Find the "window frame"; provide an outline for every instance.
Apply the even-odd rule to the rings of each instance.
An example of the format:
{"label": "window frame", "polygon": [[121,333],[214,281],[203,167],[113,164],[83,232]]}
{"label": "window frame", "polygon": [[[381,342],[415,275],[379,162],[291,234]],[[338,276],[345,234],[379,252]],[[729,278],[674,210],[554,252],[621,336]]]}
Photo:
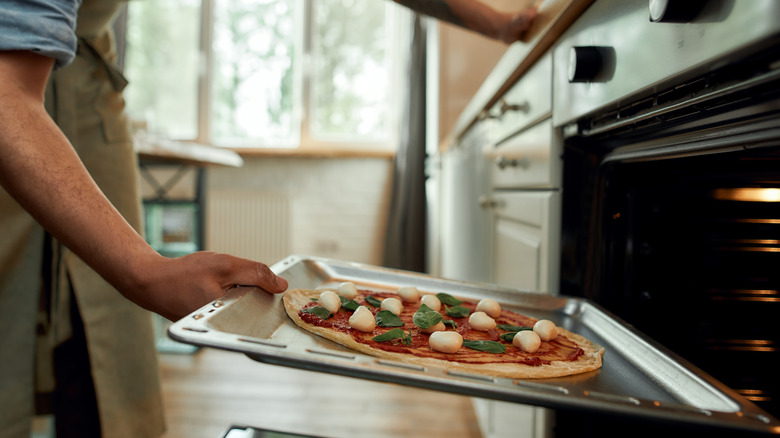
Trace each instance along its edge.
{"label": "window frame", "polygon": [[[296,153],[354,152],[385,153],[395,153],[399,146],[402,109],[405,99],[404,93],[389,92],[391,109],[388,124],[388,138],[382,141],[355,139],[317,139],[312,136],[308,117],[312,103],[311,88],[311,79],[312,39],[312,11],[316,0],[294,0],[297,4],[296,21],[304,24],[296,33],[296,45],[302,49],[296,53],[295,61],[299,66],[294,79],[297,83],[294,99],[298,103],[294,111],[294,119],[299,127],[299,143],[288,147],[257,144],[245,146],[218,144],[212,140],[210,119],[212,100],[211,77],[214,67],[211,43],[214,32],[214,5],[216,0],[201,0],[199,55],[201,61],[197,79],[198,85],[197,134],[196,138],[185,141],[214,146],[246,153],[257,152],[285,151]],[[408,79],[405,73],[408,60],[408,52],[403,50],[409,46],[408,24],[411,20],[411,13],[393,2],[386,1],[388,33],[395,36],[388,48],[391,68],[389,82],[391,89],[407,90]]]}

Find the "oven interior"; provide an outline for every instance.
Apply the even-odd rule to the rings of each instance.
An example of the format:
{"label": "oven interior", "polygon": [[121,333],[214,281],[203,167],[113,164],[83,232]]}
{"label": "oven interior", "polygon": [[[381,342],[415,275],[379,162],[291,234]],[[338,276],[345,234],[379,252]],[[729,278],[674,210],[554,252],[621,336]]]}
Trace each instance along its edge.
{"label": "oven interior", "polygon": [[[614,108],[580,121],[577,132],[566,139],[564,152],[561,293],[589,298],[775,416],[780,416],[777,371],[780,367],[780,106],[777,53],[776,48],[732,66],[655,92],[620,108]],[[685,105],[710,89],[736,89],[704,104]],[[765,78],[760,84],[741,86],[757,77]],[[644,110],[660,116],[633,117]],[[632,117],[640,122],[627,124],[618,121]]]}
{"label": "oven interior", "polygon": [[777,318],[780,308],[780,181],[778,174],[780,155],[779,149],[771,151],[746,151],[658,161],[618,164],[611,172],[600,224],[603,243],[600,256],[605,266],[600,273],[600,286],[594,298],[666,346],[767,410],[777,411],[780,323]]}

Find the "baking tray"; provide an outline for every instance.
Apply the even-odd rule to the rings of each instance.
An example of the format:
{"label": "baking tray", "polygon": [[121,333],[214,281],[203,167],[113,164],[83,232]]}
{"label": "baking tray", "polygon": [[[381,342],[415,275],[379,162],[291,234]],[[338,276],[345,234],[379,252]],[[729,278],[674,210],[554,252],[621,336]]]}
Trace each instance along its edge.
{"label": "baking tray", "polygon": [[730,428],[737,430],[780,433],[780,422],[724,385],[590,301],[571,297],[546,295],[493,285],[447,280],[420,274],[315,257],[291,256],[272,266],[273,271],[287,280],[291,288],[309,288],[334,287],[344,281],[353,281],[360,289],[395,290],[401,286],[415,286],[423,292],[444,292],[467,298],[493,297],[508,309],[537,318],[551,319],[564,328],[580,334],[605,347],[603,367],[593,372],[560,378],[520,380],[449,371],[445,368],[412,365],[377,358],[353,351],[297,327],[285,314],[280,295],[271,295],[256,287],[235,287],[225,295],[171,325],[168,332],[170,337],[181,342],[243,353],[259,362],[376,381],[387,382],[477,397],[558,409],[584,410],[638,417],[667,422]]}

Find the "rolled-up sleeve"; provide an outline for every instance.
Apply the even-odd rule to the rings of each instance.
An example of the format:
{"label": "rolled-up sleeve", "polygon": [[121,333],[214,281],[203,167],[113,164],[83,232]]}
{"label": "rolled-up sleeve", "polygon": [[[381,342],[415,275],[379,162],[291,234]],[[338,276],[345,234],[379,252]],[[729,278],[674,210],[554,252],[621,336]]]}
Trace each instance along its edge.
{"label": "rolled-up sleeve", "polygon": [[0,9],[0,50],[4,51],[13,50],[27,50],[56,59],[55,67],[60,68],[71,62],[75,56],[77,44],[75,32],[77,13],[82,0],[3,0]]}

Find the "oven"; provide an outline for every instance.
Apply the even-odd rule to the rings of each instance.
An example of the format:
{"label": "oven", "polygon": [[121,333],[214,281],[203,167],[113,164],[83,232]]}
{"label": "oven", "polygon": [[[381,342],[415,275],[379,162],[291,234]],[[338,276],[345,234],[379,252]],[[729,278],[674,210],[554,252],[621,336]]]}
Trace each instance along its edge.
{"label": "oven", "polygon": [[[564,137],[560,293],[591,299],[776,417],[780,414],[780,240],[780,2],[772,0],[720,0],[696,1],[596,0],[554,46],[553,124]],[[658,429],[596,416],[559,412],[557,427],[560,436],[601,436],[610,427],[630,427],[634,431],[657,436]]]}

